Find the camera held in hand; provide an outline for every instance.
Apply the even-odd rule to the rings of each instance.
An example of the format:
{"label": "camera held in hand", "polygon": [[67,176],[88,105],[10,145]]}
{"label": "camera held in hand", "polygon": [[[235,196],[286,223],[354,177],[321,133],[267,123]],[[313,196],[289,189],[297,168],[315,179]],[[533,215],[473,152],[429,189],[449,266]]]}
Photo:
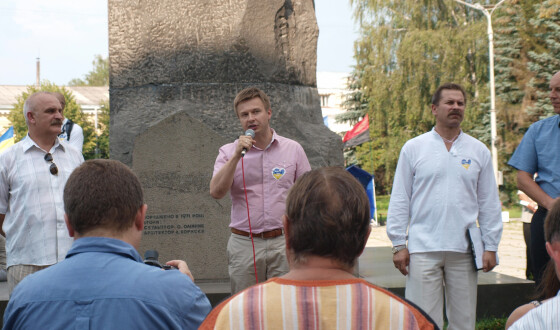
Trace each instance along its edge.
{"label": "camera held in hand", "polygon": [[178,268],[176,267],[170,265],[166,265],[166,264],[162,265],[158,260],[159,256],[159,254],[157,250],[146,250],[144,257],[144,263],[148,265],[157,267],[165,270],[176,269]]}

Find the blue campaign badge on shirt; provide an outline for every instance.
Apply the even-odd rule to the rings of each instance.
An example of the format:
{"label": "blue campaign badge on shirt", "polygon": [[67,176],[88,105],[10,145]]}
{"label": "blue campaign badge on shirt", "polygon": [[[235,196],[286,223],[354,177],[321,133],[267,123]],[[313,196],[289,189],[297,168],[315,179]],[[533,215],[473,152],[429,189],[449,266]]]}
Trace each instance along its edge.
{"label": "blue campaign badge on shirt", "polygon": [[463,159],[461,162],[461,163],[464,168],[468,170],[472,162],[471,159],[465,160],[467,159]]}
{"label": "blue campaign badge on shirt", "polygon": [[272,169],[272,174],[275,179],[279,180],[286,172],[287,171],[283,168],[280,168],[276,167]]}

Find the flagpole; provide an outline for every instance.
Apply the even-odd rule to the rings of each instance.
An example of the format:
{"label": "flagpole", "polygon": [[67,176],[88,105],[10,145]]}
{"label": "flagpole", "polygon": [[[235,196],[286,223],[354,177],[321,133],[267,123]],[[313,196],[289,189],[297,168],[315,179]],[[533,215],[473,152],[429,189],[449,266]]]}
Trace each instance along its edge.
{"label": "flagpole", "polygon": [[[374,170],[374,161],[372,143],[371,138],[369,142],[370,144],[370,154],[372,170],[371,172],[372,178],[372,197],[374,205],[375,212],[374,217],[376,227],[377,226],[379,226],[378,217],[378,211],[376,203],[375,183]],[[368,135],[369,133],[369,124],[368,126]]]}

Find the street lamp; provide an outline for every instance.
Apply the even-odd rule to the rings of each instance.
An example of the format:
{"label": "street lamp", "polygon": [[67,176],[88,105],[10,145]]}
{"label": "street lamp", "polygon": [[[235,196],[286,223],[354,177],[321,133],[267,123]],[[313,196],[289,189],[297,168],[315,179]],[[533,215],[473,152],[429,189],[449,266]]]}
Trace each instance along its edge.
{"label": "street lamp", "polygon": [[498,183],[498,158],[496,144],[497,135],[495,102],[494,67],[493,33],[491,16],[496,8],[500,6],[505,0],[501,0],[495,5],[484,6],[479,3],[472,4],[459,0],[453,0],[467,6],[481,11],[487,17],[487,30],[489,42],[489,59],[490,67],[489,71],[490,77],[490,92],[491,106],[490,110],[491,130],[491,145],[492,163],[496,182]]}

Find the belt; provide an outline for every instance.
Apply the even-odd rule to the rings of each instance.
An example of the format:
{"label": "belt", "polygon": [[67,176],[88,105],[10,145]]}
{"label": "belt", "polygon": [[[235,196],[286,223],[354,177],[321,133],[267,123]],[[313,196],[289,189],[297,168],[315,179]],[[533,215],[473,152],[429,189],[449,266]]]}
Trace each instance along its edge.
{"label": "belt", "polygon": [[[259,233],[253,233],[253,237],[255,237],[263,239],[274,238],[283,235],[283,228],[280,228],[269,231],[267,231]],[[243,236],[250,237],[250,233],[233,228],[231,228],[231,232],[235,234]]]}

